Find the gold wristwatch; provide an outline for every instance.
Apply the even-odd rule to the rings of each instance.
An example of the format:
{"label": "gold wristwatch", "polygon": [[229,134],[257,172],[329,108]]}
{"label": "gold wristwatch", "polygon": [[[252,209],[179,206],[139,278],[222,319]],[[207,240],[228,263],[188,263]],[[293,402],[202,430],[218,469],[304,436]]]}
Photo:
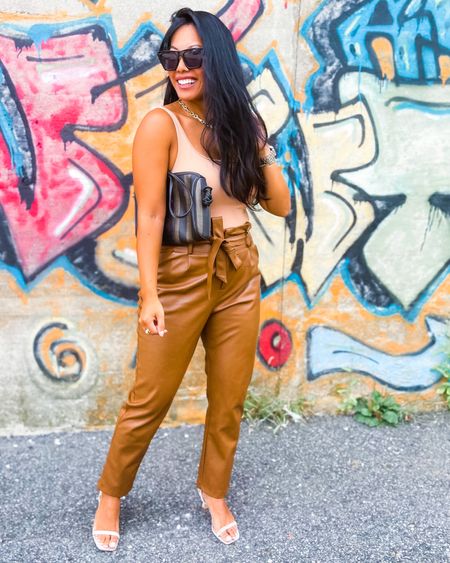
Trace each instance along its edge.
{"label": "gold wristwatch", "polygon": [[267,152],[266,156],[260,158],[260,166],[262,167],[276,163],[277,158],[275,148],[271,145],[267,145],[268,149],[268,154]]}

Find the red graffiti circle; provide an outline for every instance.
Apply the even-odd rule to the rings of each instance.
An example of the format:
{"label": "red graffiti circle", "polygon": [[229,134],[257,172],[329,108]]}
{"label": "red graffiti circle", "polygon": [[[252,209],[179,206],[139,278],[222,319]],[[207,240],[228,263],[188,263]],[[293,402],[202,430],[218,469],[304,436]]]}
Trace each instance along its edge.
{"label": "red graffiti circle", "polygon": [[265,323],[261,329],[258,344],[258,353],[261,360],[269,369],[278,369],[285,365],[292,351],[292,339],[289,331],[283,324],[275,320],[270,320]]}

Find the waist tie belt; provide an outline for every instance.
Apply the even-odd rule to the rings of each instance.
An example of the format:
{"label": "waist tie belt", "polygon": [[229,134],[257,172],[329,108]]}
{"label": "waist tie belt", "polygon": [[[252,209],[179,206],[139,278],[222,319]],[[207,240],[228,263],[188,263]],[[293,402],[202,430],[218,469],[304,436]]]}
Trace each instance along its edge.
{"label": "waist tie belt", "polygon": [[215,265],[215,276],[225,284],[227,281],[227,255],[236,270],[242,266],[242,261],[237,252],[238,248],[242,248],[242,244],[233,244],[236,242],[245,240],[247,246],[251,246],[251,236],[248,234],[251,227],[251,223],[247,222],[238,227],[232,227],[224,231],[223,226],[223,220],[221,216],[211,218],[212,226],[211,248],[208,257],[207,290],[209,300],[211,298],[212,280]]}

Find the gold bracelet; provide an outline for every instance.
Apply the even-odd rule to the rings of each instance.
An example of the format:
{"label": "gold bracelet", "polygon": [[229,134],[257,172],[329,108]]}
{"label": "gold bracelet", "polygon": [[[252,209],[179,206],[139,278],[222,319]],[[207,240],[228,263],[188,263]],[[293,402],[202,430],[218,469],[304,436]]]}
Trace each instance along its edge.
{"label": "gold bracelet", "polygon": [[276,163],[277,159],[277,157],[275,149],[272,145],[267,145],[269,152],[266,156],[260,158],[260,166],[262,167]]}

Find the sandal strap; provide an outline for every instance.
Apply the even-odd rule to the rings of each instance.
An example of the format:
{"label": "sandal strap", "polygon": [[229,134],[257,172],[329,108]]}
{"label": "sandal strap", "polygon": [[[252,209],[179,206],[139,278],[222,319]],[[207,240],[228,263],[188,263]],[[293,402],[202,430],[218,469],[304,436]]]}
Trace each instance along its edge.
{"label": "sandal strap", "polygon": [[216,535],[219,536],[224,532],[229,529],[235,526],[237,527],[237,525],[236,521],[232,521],[232,522],[226,525],[225,525],[217,531],[215,531],[213,530]]}
{"label": "sandal strap", "polygon": [[105,530],[94,530],[92,531],[93,535],[109,535],[114,536],[118,538],[120,537],[119,533],[115,531]]}

